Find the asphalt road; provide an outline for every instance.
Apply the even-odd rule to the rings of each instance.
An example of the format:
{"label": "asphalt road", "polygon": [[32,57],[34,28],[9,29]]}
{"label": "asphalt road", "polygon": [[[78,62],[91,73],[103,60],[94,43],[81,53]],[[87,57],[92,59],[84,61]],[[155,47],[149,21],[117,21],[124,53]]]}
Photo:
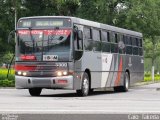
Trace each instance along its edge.
{"label": "asphalt road", "polygon": [[19,114],[28,113],[35,114],[39,113],[44,114],[95,114],[114,114],[118,113],[122,114],[149,113],[160,113],[160,90],[157,90],[157,88],[160,88],[160,83],[155,83],[157,84],[153,84],[136,87],[130,89],[129,92],[125,93],[116,93],[112,91],[97,91],[93,94],[87,97],[78,97],[75,92],[76,91],[66,90],[50,90],[44,89],[40,97],[31,97],[28,92],[28,90],[6,89],[0,89],[0,113],[15,113]]}

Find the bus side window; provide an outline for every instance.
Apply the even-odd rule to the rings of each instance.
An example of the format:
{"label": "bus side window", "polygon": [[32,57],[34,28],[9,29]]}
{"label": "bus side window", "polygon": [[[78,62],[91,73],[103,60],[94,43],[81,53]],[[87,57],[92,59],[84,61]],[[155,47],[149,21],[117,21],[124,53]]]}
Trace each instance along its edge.
{"label": "bus side window", "polygon": [[73,34],[74,42],[74,47],[76,51],[78,49],[77,40],[77,34],[75,30]]}
{"label": "bus side window", "polygon": [[78,32],[77,35],[78,33],[77,38],[78,36],[77,40],[78,48],[79,50],[83,50],[83,31],[81,30],[76,31]]}
{"label": "bus side window", "polygon": [[110,42],[111,41],[110,38],[110,34],[111,33],[107,32],[107,41]]}
{"label": "bus side window", "polygon": [[123,34],[122,39],[124,46],[123,52],[125,55],[126,51],[126,36],[124,35]]}
{"label": "bus side window", "polygon": [[91,28],[87,27],[84,27],[84,46],[85,50],[92,51],[93,47],[93,42],[92,37]]}
{"label": "bus side window", "polygon": [[123,40],[123,35],[119,33],[118,36],[118,45],[119,53],[121,54],[125,54],[125,48]]}
{"label": "bus side window", "polygon": [[118,34],[116,33],[114,34],[115,38],[115,43],[118,43]]}
{"label": "bus side window", "polygon": [[107,33],[106,32],[102,30],[101,35],[101,40],[103,41],[107,41]]}
{"label": "bus side window", "polygon": [[111,48],[110,44],[109,40],[110,42],[109,36],[109,32],[107,31],[102,30],[101,35],[102,40],[101,38],[102,41],[101,46],[102,48],[102,52],[110,52],[110,46]]}
{"label": "bus side window", "polygon": [[126,54],[132,55],[132,48],[131,37],[127,36],[126,39]]}
{"label": "bus side window", "polygon": [[84,31],[85,39],[92,39],[91,34],[91,29],[86,27],[85,26]]}
{"label": "bus side window", "polygon": [[143,52],[142,43],[142,39],[138,39],[139,43],[139,55],[142,56],[143,56]]}
{"label": "bus side window", "polygon": [[118,38],[117,33],[112,32],[111,36],[112,34],[112,38],[111,41],[112,39],[111,44],[111,52],[114,53],[118,53]]}
{"label": "bus side window", "polygon": [[133,38],[131,36],[129,40],[128,38],[128,44],[132,46],[134,44],[132,42]]}
{"label": "bus side window", "polygon": [[[74,46],[75,50],[82,50],[83,48],[83,33],[81,29],[80,31],[80,26],[79,25],[75,25],[74,28],[73,39],[74,37]],[[80,37],[81,37],[81,38],[80,39]]]}
{"label": "bus side window", "polygon": [[93,45],[93,50],[96,51],[101,51],[101,46],[100,35],[100,31],[97,29],[93,28],[92,31]]}
{"label": "bus side window", "polygon": [[126,36],[124,34],[122,40],[125,45],[127,43],[125,42],[126,40]]}
{"label": "bus side window", "polygon": [[138,43],[137,38],[133,37],[132,36],[132,41],[133,51],[133,55],[138,55],[139,54],[138,50],[139,52],[138,47]]}

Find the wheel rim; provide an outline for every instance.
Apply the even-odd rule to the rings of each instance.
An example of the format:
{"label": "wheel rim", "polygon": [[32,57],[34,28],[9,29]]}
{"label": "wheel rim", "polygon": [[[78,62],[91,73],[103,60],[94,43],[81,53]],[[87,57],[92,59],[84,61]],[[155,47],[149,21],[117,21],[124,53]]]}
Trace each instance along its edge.
{"label": "wheel rim", "polygon": [[85,78],[83,84],[83,90],[86,95],[88,92],[89,87],[89,83],[87,78]]}

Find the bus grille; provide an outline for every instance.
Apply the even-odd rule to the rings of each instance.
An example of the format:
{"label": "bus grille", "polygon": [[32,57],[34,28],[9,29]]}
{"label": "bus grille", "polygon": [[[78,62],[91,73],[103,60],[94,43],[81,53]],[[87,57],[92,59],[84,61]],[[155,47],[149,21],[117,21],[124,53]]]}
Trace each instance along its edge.
{"label": "bus grille", "polygon": [[49,80],[32,80],[32,84],[37,87],[43,87],[47,86],[47,87],[51,86],[51,81]]}

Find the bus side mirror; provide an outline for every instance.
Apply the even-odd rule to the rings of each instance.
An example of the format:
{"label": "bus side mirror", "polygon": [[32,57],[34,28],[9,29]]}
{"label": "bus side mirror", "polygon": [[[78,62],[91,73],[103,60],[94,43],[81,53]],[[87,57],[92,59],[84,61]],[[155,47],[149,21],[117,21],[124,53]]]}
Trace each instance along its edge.
{"label": "bus side mirror", "polygon": [[80,30],[77,31],[78,36],[78,40],[83,40],[83,32]]}
{"label": "bus side mirror", "polygon": [[10,42],[13,37],[13,36],[16,32],[16,30],[13,30],[9,33],[8,38],[8,43],[10,43]]}

